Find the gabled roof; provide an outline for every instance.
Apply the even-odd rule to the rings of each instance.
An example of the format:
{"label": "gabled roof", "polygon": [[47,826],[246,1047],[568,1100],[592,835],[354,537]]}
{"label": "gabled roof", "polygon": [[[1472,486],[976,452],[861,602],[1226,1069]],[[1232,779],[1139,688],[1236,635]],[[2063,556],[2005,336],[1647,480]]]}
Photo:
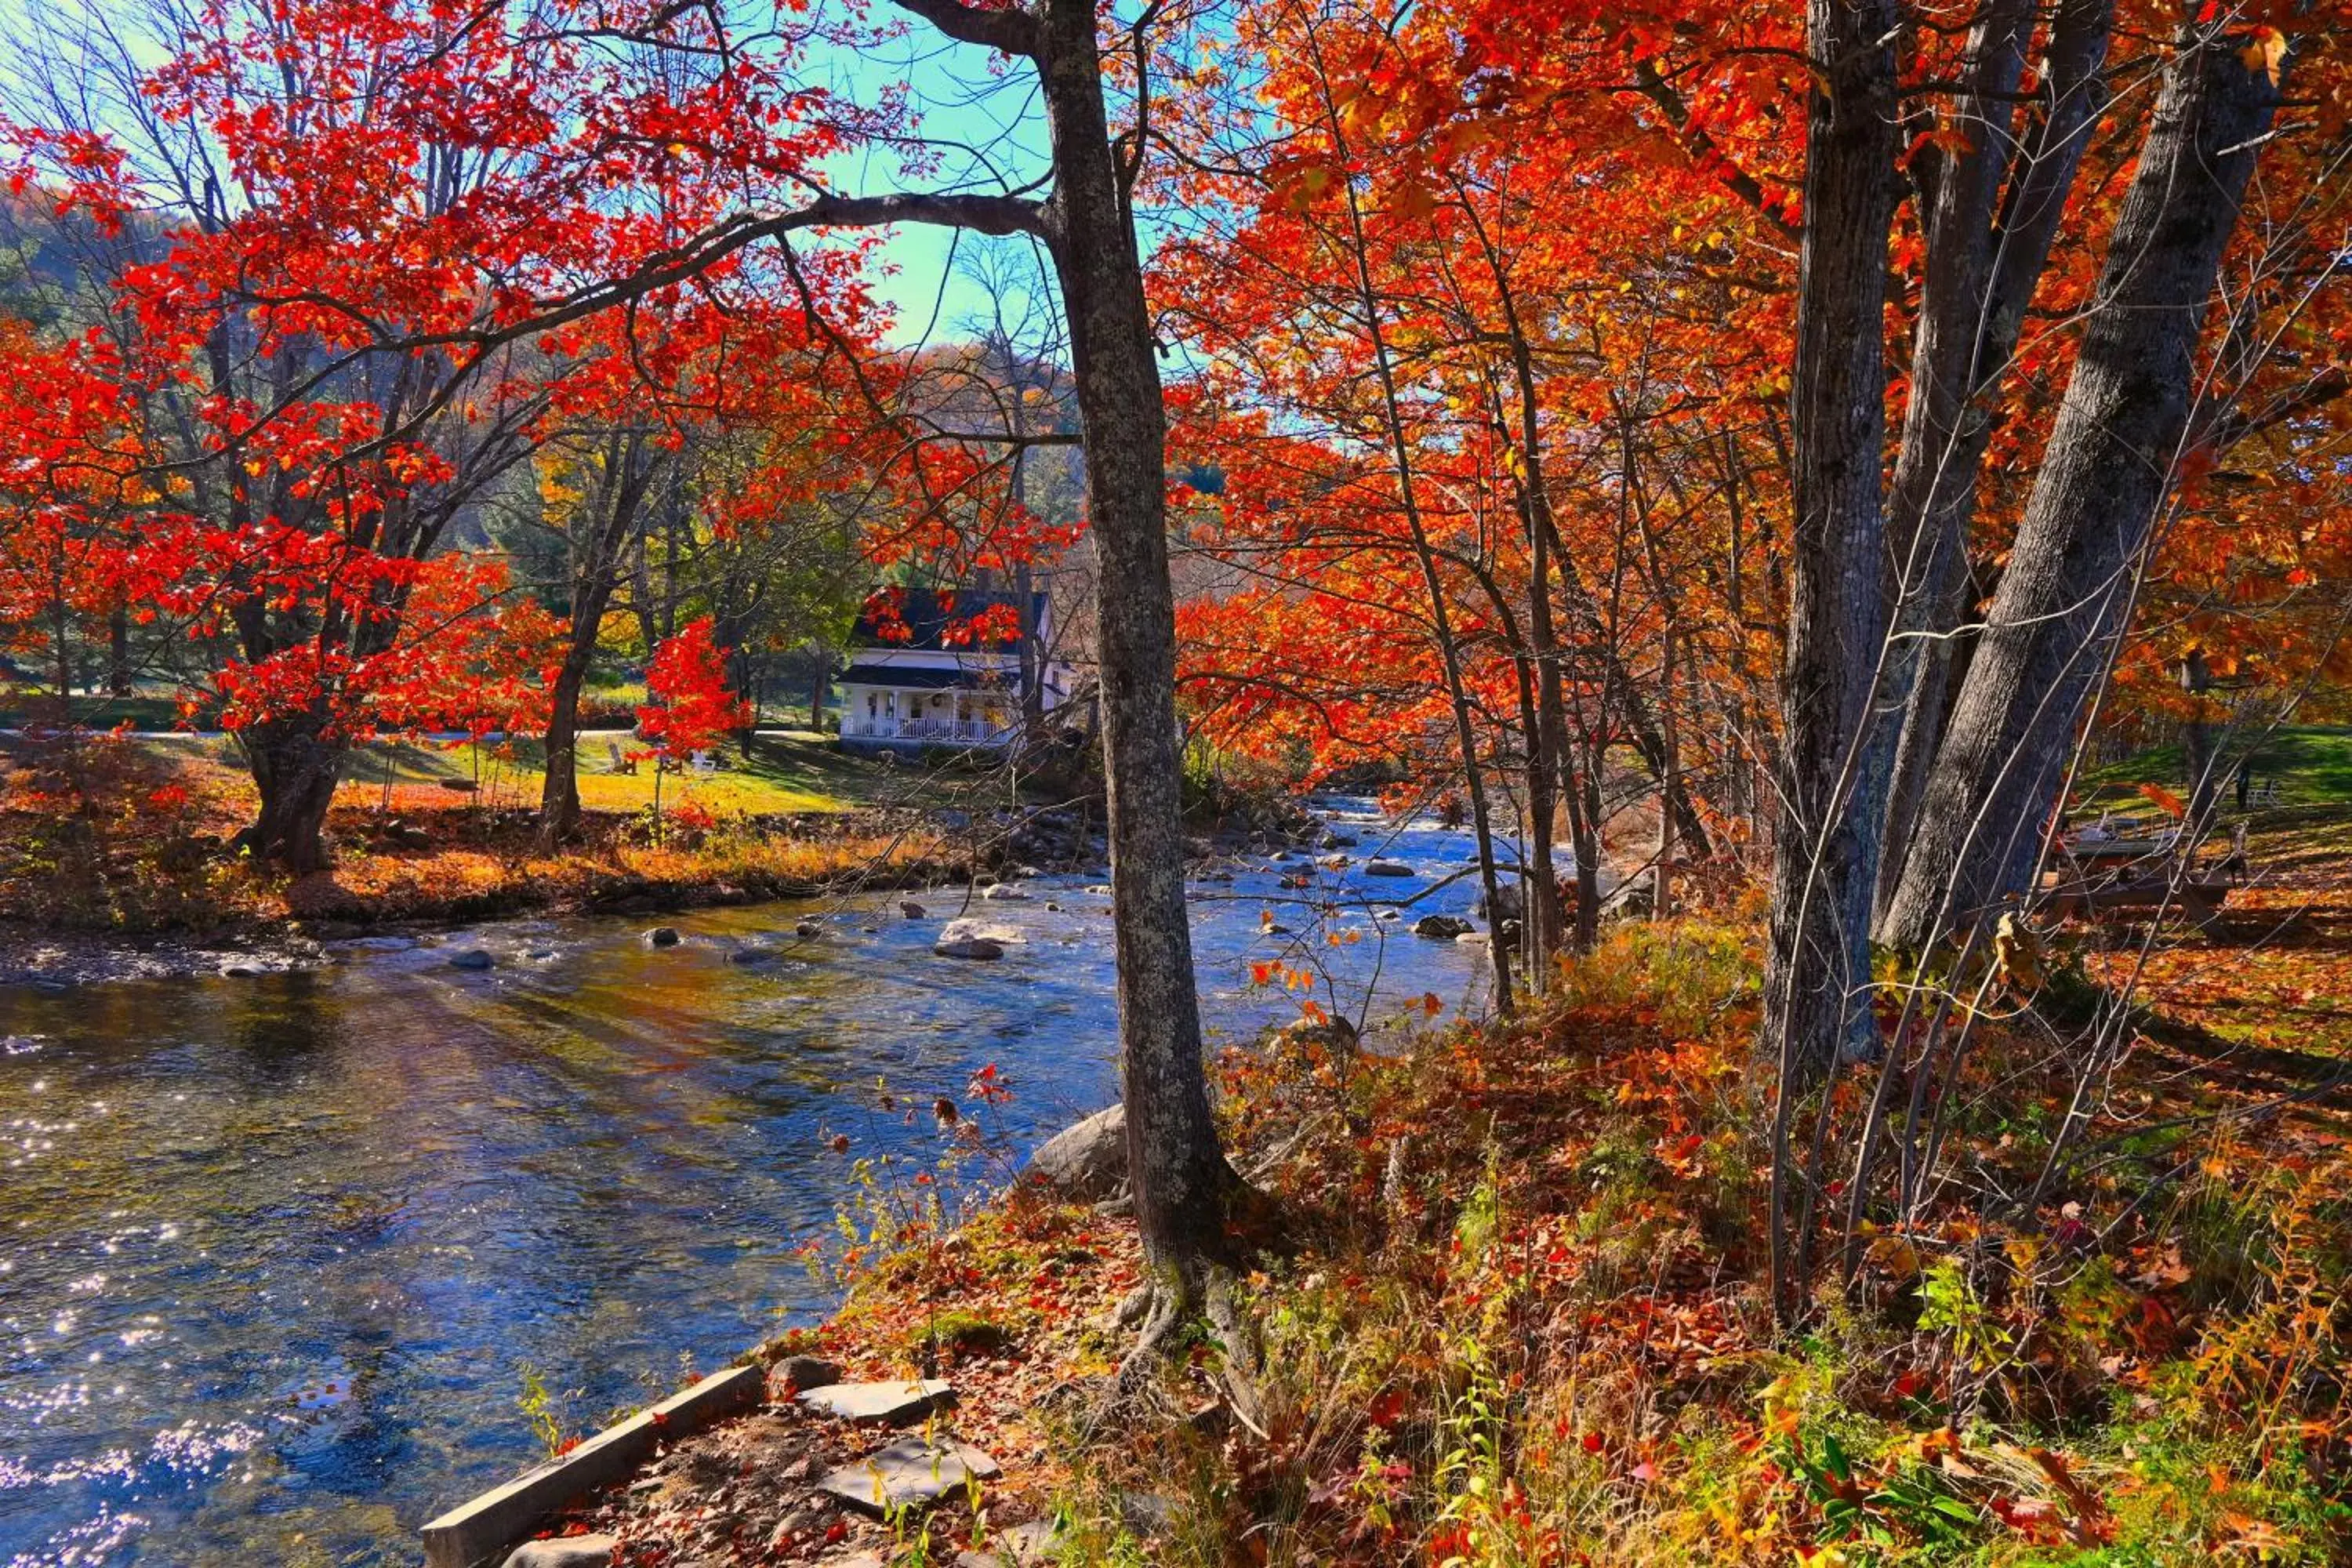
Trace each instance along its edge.
{"label": "gabled roof", "polygon": [[[940,590],[908,588],[879,590],[877,599],[887,594],[898,595],[898,616],[910,636],[903,639],[884,637],[875,605],[862,612],[851,637],[851,647],[940,651],[1003,652],[1018,650],[1019,637],[974,641],[966,634],[951,644],[945,639],[950,631],[961,631],[984,612],[997,606],[1018,607],[1018,595],[1009,592],[952,589]],[[1030,626],[1042,626],[1047,618],[1047,596],[1043,592],[1031,595]]]}
{"label": "gabled roof", "polygon": [[1003,683],[993,670],[968,670],[950,668],[853,664],[835,679],[843,685],[866,685],[902,689],[933,689],[1001,688]]}

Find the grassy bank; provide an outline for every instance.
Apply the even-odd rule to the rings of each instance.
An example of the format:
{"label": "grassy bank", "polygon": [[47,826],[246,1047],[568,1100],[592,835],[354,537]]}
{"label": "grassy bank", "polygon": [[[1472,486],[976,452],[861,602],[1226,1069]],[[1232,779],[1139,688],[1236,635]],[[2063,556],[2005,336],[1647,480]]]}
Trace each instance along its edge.
{"label": "grassy bank", "polygon": [[[1236,1406],[1217,1373],[1235,1348],[1199,1336],[1143,1392],[1114,1400],[1108,1375],[1129,1342],[1110,1309],[1139,1271],[1128,1221],[1022,1189],[959,1226],[948,1191],[975,1156],[956,1138],[941,1172],[857,1163],[846,1310],[824,1331],[783,1346],[835,1356],[855,1374],[945,1373],[963,1395],[948,1426],[1005,1464],[982,1498],[877,1526],[807,1505],[805,1477],[856,1450],[856,1436],[780,1406],[664,1460],[657,1489],[605,1504],[589,1521],[620,1534],[622,1564],[823,1560],[860,1546],[894,1563],[943,1563],[1021,1521],[1059,1521],[1062,1564],[1314,1564],[2333,1563],[2352,1553],[2352,1425],[2343,1402],[2352,1326],[2339,1287],[2352,1258],[2352,1132],[2328,1088],[2352,1042],[2314,1041],[2291,1084],[2144,1037],[2085,1140],[2102,1152],[2034,1214],[1983,1201],[2030,1184],[2062,1101],[2047,1030],[2030,1009],[1988,1027],[1953,1121],[1953,1184],[1921,1226],[1872,1236],[1850,1290],[1827,1284],[1802,1327],[1776,1327],[1762,1289],[1762,1152],[1744,1074],[1756,1024],[1758,946],[1748,928],[1694,922],[1620,927],[1537,1015],[1513,1026],[1428,1031],[1398,1057],[1362,1056],[1311,1033],[1221,1058],[1222,1114],[1237,1164],[1279,1201],[1283,1231],[1245,1278],[1254,1409]],[[709,1522],[751,1523],[750,1550]]]}
{"label": "grassy bank", "polygon": [[653,815],[654,771],[611,772],[599,737],[589,742],[598,760],[579,776],[585,815],[578,837],[549,855],[535,848],[533,815],[544,776],[530,748],[367,747],[352,758],[327,822],[333,868],[297,879],[256,868],[226,847],[255,811],[254,789],[229,741],[192,737],[12,745],[0,807],[0,882],[12,891],[6,920],[42,930],[111,934],[255,932],[297,921],[348,925],[477,919],[530,910],[677,907],[806,894],[858,877],[887,882],[920,875],[946,852],[925,814],[988,787],[980,777],[939,779],[846,759],[814,738],[763,737],[751,763],[734,757],[709,777],[672,774],[662,780],[662,815]]}

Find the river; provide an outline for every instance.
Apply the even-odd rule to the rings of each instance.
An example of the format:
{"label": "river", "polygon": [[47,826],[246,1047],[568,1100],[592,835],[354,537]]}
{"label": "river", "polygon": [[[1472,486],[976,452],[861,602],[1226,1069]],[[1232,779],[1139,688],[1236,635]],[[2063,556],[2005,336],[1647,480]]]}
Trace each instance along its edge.
{"label": "river", "polygon": [[[850,1184],[830,1134],[850,1132],[856,1153],[936,1152],[938,1133],[870,1110],[875,1079],[925,1105],[993,1061],[1015,1086],[1000,1131],[1024,1150],[1116,1092],[1108,897],[1076,879],[1039,879],[1029,900],[972,907],[1026,937],[992,964],[933,957],[929,943],[961,889],[717,911],[677,920],[678,947],[648,947],[642,920],[504,923],[422,944],[344,943],[326,968],[290,973],[89,985],[61,994],[0,988],[0,1562],[11,1568],[313,1568],[417,1562],[415,1531],[427,1517],[533,1462],[540,1451],[518,1401],[530,1367],[582,1427],[676,1385],[684,1362],[708,1372],[783,1325],[821,1318],[829,1302],[793,1249],[829,1232]],[[1412,915],[1470,909],[1475,880],[1460,879],[1384,922],[1370,909],[1463,868],[1468,838],[1422,821],[1383,850],[1416,868],[1412,879],[1321,873],[1314,892],[1360,904],[1320,927],[1280,880],[1307,863],[1258,858],[1194,885],[1194,938],[1212,1034],[1240,1038],[1297,1013],[1297,1000],[1252,984],[1251,967],[1301,939],[1333,972],[1331,1001],[1381,1022],[1432,991],[1454,1013],[1481,1005],[1484,949],[1410,936]],[[1388,831],[1366,811],[1341,809],[1334,824],[1373,847]],[[497,967],[467,973],[447,962],[461,946],[490,951]],[[1267,909],[1299,938],[1260,934]],[[903,896],[923,900],[930,919],[902,918]],[[799,942],[793,924],[813,916],[824,934]],[[1329,929],[1362,933],[1336,948],[1318,940]]]}

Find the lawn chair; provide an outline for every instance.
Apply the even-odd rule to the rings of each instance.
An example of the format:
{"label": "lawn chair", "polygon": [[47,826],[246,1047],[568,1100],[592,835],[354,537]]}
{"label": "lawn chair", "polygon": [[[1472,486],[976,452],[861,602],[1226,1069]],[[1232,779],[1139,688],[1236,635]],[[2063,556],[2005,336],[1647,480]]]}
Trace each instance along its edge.
{"label": "lawn chair", "polygon": [[690,766],[693,776],[698,779],[708,779],[713,776],[717,770],[716,761],[708,751],[698,751],[692,754]]}
{"label": "lawn chair", "polygon": [[626,754],[618,742],[608,742],[609,772],[615,774],[635,775],[638,770],[635,760]]}

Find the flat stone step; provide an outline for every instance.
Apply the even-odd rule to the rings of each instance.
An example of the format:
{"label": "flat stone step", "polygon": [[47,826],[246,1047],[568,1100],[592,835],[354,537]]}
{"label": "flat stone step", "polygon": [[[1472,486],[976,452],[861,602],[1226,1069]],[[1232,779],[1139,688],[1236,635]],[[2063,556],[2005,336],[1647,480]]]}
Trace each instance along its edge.
{"label": "flat stone step", "polygon": [[935,1441],[912,1436],[828,1473],[818,1483],[818,1489],[879,1518],[897,1509],[923,1506],[965,1490],[972,1481],[989,1479],[1002,1473],[1000,1465],[985,1452],[953,1438]]}
{"label": "flat stone step", "polygon": [[611,1535],[583,1535],[526,1542],[508,1556],[501,1568],[608,1568],[619,1541]]}
{"label": "flat stone step", "polygon": [[954,1402],[952,1385],[943,1379],[893,1382],[834,1384],[802,1392],[796,1398],[803,1408],[852,1421],[885,1421],[896,1425],[907,1425]]}

